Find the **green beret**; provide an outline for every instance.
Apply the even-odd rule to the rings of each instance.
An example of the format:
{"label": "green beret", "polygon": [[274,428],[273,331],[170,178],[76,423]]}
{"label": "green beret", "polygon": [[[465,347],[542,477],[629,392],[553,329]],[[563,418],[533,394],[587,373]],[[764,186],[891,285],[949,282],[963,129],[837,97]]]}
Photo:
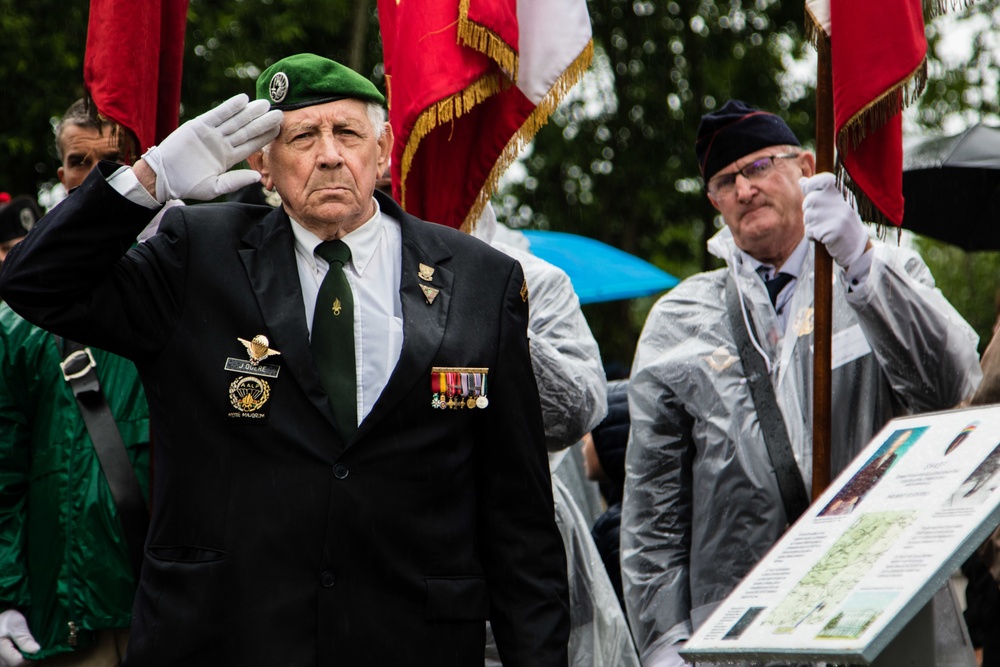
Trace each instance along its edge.
{"label": "green beret", "polygon": [[291,56],[278,61],[266,69],[256,80],[256,98],[269,100],[272,109],[291,110],[348,98],[352,98],[384,104],[385,98],[371,81],[349,68],[329,59],[312,54],[305,53]]}

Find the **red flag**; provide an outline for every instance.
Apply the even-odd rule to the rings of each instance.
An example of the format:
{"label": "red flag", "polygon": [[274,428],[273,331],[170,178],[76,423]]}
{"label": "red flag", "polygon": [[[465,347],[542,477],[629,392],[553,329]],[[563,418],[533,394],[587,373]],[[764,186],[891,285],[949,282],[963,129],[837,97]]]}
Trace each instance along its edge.
{"label": "red flag", "polygon": [[902,130],[901,109],[919,94],[926,80],[926,44],[922,0],[807,0],[807,14],[812,20],[811,28],[818,40],[829,39],[834,103],[834,119],[839,169],[847,187],[855,194],[860,214],[867,220],[901,226],[903,215],[902,175]]}
{"label": "red flag", "polygon": [[101,114],[132,132],[138,140],[140,153],[161,140],[178,126],[183,48],[188,0],[91,0],[84,67],[84,82],[89,96]]}
{"label": "red flag", "polygon": [[583,0],[378,0],[389,103],[389,117],[395,136],[392,161],[393,193],[407,211],[419,217],[458,228],[471,229],[496,186],[498,179],[589,65],[593,50],[589,17]]}

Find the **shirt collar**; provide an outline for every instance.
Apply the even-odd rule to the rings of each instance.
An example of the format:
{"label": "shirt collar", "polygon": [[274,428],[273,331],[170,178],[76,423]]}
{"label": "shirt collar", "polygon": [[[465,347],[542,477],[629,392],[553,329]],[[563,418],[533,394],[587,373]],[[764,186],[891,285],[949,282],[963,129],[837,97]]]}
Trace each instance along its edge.
{"label": "shirt collar", "polygon": [[[808,239],[804,237],[793,252],[781,267],[779,272],[791,275],[793,278],[798,279],[808,250]],[[774,278],[775,268],[773,265],[764,263],[751,256],[746,252],[739,250],[748,266],[753,270],[760,274],[762,279]]]}
{"label": "shirt collar", "polygon": [[[373,198],[375,212],[370,219],[341,239],[351,248],[351,261],[358,275],[363,275],[365,269],[370,262],[375,253],[382,235],[383,220],[378,202]],[[316,259],[315,250],[322,240],[289,216],[292,226],[292,230],[295,240],[295,249],[305,260],[312,269],[316,270]]]}

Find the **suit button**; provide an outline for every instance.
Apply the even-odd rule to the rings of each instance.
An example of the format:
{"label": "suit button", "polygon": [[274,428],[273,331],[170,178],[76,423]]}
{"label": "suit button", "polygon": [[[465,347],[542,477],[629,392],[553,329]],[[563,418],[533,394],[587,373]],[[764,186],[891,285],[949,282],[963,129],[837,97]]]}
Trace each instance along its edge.
{"label": "suit button", "polygon": [[349,472],[348,468],[345,464],[339,463],[334,465],[333,470],[334,476],[338,479],[344,479],[348,476]]}
{"label": "suit button", "polygon": [[323,571],[321,575],[321,583],[324,587],[329,588],[334,586],[335,582],[335,577],[333,573],[329,571]]}

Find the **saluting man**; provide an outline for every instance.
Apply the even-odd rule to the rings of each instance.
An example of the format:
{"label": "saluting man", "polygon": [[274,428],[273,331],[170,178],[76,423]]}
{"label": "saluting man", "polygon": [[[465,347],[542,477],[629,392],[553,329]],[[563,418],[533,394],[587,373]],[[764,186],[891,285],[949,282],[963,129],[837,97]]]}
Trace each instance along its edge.
{"label": "saluting man", "polygon": [[[104,162],[11,253],[0,277],[0,295],[26,318],[51,331],[133,358],[147,388],[157,446],[152,517],[126,665],[482,665],[485,618],[491,619],[504,665],[565,665],[568,622],[565,559],[553,512],[541,417],[526,336],[528,295],[518,263],[461,232],[413,219],[373,187],[390,155],[392,136],[379,91],[365,78],[329,59],[304,53],[276,62],[258,78],[256,102],[239,95],[178,129],[130,168]],[[282,208],[219,204],[171,208],[154,238],[129,251],[130,241],[168,198],[210,199],[258,180],[281,195]],[[248,156],[255,171],[225,171]]]}

